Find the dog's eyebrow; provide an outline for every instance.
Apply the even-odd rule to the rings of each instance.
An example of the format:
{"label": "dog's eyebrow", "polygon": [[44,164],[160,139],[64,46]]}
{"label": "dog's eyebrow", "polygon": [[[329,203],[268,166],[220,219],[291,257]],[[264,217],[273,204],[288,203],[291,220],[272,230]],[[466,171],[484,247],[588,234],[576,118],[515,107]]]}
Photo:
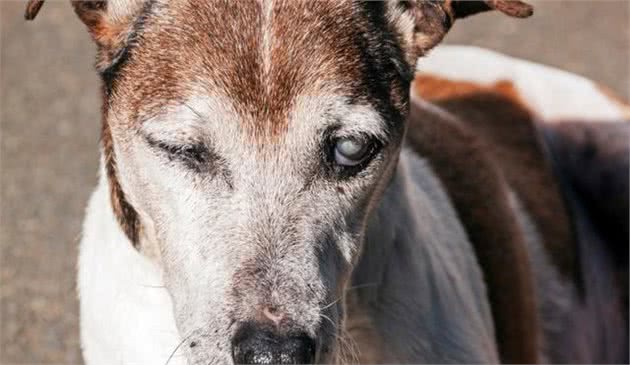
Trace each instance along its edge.
{"label": "dog's eyebrow", "polygon": [[214,102],[213,97],[195,97],[173,105],[161,107],[145,119],[141,121],[141,133],[150,136],[152,139],[167,142],[179,143],[183,144],[188,143],[192,144],[201,142],[208,130],[206,124],[216,122],[216,116],[221,114],[217,109],[223,105],[220,101]]}
{"label": "dog's eyebrow", "polygon": [[345,136],[370,135],[385,142],[389,140],[390,136],[389,129],[390,127],[383,117],[374,106],[366,102],[358,102],[347,96],[333,93],[327,94],[315,95],[302,95],[295,100],[290,117],[295,124],[300,124],[300,120],[318,124],[321,132],[327,129],[333,124],[335,127],[335,134],[339,136]]}
{"label": "dog's eyebrow", "polygon": [[161,113],[160,115],[149,118],[143,121],[139,130],[144,136],[156,141],[168,142],[175,144],[193,144],[200,143],[203,137],[204,129],[202,128],[203,120],[194,114],[189,118],[178,113]]}
{"label": "dog's eyebrow", "polygon": [[[185,99],[167,103],[154,109],[147,118],[141,121],[143,123],[150,123],[156,121],[160,122],[170,118],[175,117],[179,120],[195,120],[198,122],[211,122],[214,116],[234,113],[230,99],[219,95],[209,95],[202,91],[197,91]],[[191,86],[191,88],[196,89],[196,86]]]}
{"label": "dog's eyebrow", "polygon": [[203,116],[200,111],[199,111],[192,106],[187,102],[183,102],[182,105],[194,114],[201,120],[204,120],[206,117]]}
{"label": "dog's eyebrow", "polygon": [[335,111],[332,115],[338,122],[339,127],[336,133],[341,136],[350,136],[360,134],[366,134],[376,138],[386,143],[390,137],[386,123],[383,118],[372,106],[360,104],[351,104],[343,107]]}

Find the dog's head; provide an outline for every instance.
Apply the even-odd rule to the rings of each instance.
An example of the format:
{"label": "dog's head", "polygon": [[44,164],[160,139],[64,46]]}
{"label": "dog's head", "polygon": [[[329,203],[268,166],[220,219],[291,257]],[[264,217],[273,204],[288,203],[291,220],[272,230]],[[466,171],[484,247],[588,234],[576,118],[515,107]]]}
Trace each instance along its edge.
{"label": "dog's head", "polygon": [[[303,363],[332,361],[337,350],[336,335],[343,323],[343,295],[353,266],[360,253],[367,218],[377,204],[394,171],[402,141],[415,60],[440,41],[456,18],[495,8],[513,16],[528,16],[532,9],[523,3],[500,0],[476,1],[286,1],[113,0],[71,2],[98,46],[97,67],[104,81],[103,153],[115,213],[130,241],[159,264],[174,304],[176,321],[191,362]],[[42,4],[42,0],[30,2],[26,18],[33,18]]]}

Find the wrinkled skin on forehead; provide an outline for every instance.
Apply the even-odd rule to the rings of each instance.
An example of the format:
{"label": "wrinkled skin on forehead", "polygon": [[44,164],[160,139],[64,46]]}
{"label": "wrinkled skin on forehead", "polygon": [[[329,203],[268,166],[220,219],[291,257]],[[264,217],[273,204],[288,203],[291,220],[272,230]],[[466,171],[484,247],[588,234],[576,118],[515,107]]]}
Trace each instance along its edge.
{"label": "wrinkled skin on forehead", "polygon": [[[113,199],[122,199],[135,211],[140,249],[157,261],[164,272],[165,284],[174,302],[177,326],[191,363],[231,363],[231,339],[242,323],[262,321],[261,310],[267,307],[276,308],[285,315],[277,330],[283,333],[305,333],[317,340],[318,361],[331,362],[339,349],[335,341],[343,320],[343,292],[360,251],[366,221],[392,176],[404,131],[411,66],[407,64],[398,37],[386,22],[383,2],[362,4],[332,1],[206,2],[178,0],[148,5],[135,24],[129,47],[108,71],[106,114],[105,155],[115,156],[115,174],[111,174],[122,193]],[[380,148],[361,170],[349,177],[330,167],[331,138],[338,136],[376,139]],[[201,162],[181,152],[190,146],[203,149]]]}

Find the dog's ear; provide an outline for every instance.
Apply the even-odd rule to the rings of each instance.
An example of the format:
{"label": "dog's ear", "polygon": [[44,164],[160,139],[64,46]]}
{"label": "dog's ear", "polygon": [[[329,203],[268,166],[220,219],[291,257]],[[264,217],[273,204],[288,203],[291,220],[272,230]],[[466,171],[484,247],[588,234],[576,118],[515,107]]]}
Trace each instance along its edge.
{"label": "dog's ear", "polygon": [[402,34],[410,53],[410,57],[415,65],[415,59],[423,55],[441,41],[454,23],[456,19],[491,10],[497,10],[511,17],[524,18],[533,15],[533,7],[519,0],[390,0],[387,7],[388,17],[394,28]]}
{"label": "dog's ear", "polygon": [[[97,67],[101,68],[105,68],[114,61],[116,57],[125,46],[127,42],[133,26],[134,21],[142,10],[145,0],[70,0],[75,12],[80,19],[87,27],[88,31],[99,48],[99,53]],[[33,20],[37,15],[44,4],[45,0],[29,0],[26,7],[25,16],[26,20]]]}

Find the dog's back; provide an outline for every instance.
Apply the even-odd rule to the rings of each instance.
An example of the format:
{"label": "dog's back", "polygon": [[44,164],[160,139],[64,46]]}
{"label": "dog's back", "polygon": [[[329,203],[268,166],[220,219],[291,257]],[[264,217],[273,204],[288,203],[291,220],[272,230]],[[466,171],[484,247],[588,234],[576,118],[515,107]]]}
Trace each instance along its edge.
{"label": "dog's back", "polygon": [[[512,304],[504,302],[514,290],[509,267],[515,259],[502,254],[498,232],[511,224],[510,217],[500,218],[481,208],[485,205],[500,206],[500,200],[508,200],[516,216],[523,241],[513,234],[515,245],[526,244],[532,268],[534,298],[522,298],[536,300],[541,330],[540,346],[545,360],[555,362],[622,362],[628,359],[627,333],[628,177],[628,137],[630,129],[624,118],[627,114],[627,106],[611,97],[595,84],[578,76],[470,47],[442,47],[421,61],[413,92],[423,100],[417,100],[409,134],[411,143],[426,157],[444,184],[471,240],[486,276],[499,344],[510,347],[518,339],[501,338],[502,331],[511,336],[518,327],[511,322]],[[488,181],[503,180],[509,188],[506,194],[483,194],[488,190]],[[453,144],[470,144],[467,158],[457,157]],[[433,105],[452,120],[447,122],[436,116]],[[484,159],[489,161],[487,167],[474,162]],[[534,320],[530,318],[512,318],[516,322]],[[466,140],[456,138],[457,134],[467,135]],[[503,270],[506,278],[494,277]],[[496,168],[496,178],[489,172]]]}

